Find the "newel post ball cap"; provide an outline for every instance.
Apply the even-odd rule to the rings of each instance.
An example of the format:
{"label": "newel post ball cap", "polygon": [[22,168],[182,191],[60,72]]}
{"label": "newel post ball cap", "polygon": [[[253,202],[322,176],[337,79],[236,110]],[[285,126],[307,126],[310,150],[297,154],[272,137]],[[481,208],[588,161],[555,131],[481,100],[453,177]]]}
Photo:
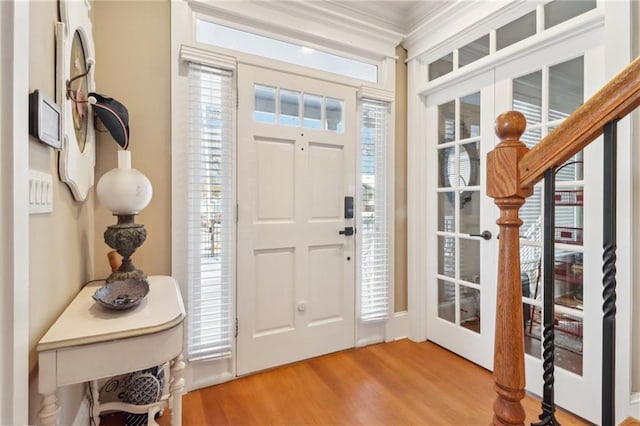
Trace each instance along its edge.
{"label": "newel post ball cap", "polygon": [[97,196],[99,201],[102,206],[111,211],[116,215],[137,214],[148,205],[152,197],[152,187],[148,178],[138,170],[131,168],[131,153],[128,151],[118,151],[118,167],[111,170],[104,174],[97,183]]}
{"label": "newel post ball cap", "polygon": [[496,118],[495,127],[496,135],[502,140],[519,140],[520,137],[525,130],[526,126],[526,119],[522,113],[515,111],[508,111],[501,114]]}

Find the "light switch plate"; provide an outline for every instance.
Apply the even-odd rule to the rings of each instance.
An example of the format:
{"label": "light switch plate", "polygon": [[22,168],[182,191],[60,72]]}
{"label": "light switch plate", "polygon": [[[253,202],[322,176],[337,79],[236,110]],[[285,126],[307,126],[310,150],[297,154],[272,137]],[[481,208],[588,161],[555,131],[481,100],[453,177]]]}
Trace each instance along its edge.
{"label": "light switch plate", "polygon": [[41,172],[33,170],[29,170],[29,210],[30,214],[38,214],[49,213],[53,211],[53,180],[51,174]]}

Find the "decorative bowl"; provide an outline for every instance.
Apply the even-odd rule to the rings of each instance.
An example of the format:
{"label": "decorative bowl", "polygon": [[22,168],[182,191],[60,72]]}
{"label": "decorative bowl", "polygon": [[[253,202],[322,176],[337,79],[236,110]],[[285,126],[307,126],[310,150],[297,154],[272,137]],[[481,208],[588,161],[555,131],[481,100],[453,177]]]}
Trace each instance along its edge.
{"label": "decorative bowl", "polygon": [[96,290],[92,297],[99,304],[109,309],[122,310],[132,308],[138,305],[148,293],[150,288],[148,282],[144,280],[129,279],[121,281],[114,281]]}

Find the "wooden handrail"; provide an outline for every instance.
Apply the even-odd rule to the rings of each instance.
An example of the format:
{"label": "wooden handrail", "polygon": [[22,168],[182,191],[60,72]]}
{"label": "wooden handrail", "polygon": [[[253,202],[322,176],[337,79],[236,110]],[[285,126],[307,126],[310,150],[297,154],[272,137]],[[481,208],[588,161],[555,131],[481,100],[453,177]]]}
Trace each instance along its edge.
{"label": "wooden handrail", "polygon": [[524,188],[530,188],[542,179],[545,171],[551,167],[558,167],[576,154],[603,133],[604,125],[616,119],[621,119],[640,105],[640,57],[635,60],[565,120],[552,132],[524,155],[519,163],[520,186]]}

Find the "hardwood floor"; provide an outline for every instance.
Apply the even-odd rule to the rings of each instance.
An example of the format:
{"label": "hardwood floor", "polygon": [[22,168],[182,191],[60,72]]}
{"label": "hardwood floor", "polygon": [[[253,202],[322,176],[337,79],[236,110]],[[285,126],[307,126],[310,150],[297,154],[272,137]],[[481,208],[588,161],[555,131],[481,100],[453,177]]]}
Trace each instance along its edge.
{"label": "hardwood floor", "polygon": [[[183,397],[183,426],[222,425],[488,425],[492,418],[492,405],[495,397],[491,373],[432,343],[416,343],[405,340],[344,351],[281,367],[189,393]],[[527,423],[536,421],[540,410],[539,400],[527,396],[523,402],[527,415]],[[560,411],[557,416],[560,423],[565,426],[590,424]],[[169,425],[169,417],[167,413],[158,420],[161,425]]]}

